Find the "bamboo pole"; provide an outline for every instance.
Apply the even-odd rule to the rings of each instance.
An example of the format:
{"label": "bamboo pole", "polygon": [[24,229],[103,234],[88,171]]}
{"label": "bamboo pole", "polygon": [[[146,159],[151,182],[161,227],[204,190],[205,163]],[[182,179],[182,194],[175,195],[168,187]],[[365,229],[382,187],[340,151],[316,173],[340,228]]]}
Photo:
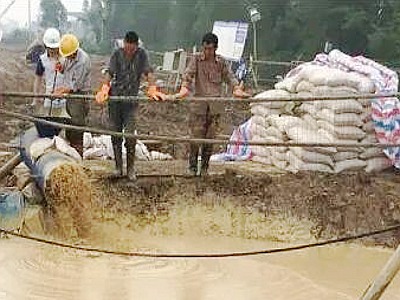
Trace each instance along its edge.
{"label": "bamboo pole", "polygon": [[0,168],[0,180],[4,178],[6,176],[16,167],[22,162],[22,160],[19,154],[17,154],[8,161],[7,162],[7,163]]}
{"label": "bamboo pole", "polygon": [[[302,102],[325,101],[347,101],[350,99],[365,99],[388,98],[400,97],[400,93],[376,94],[364,94],[354,93],[352,94],[337,96],[312,96],[308,97],[300,96],[276,97],[272,99],[270,98],[253,98],[240,99],[232,97],[189,97],[183,101],[188,102],[237,102],[242,103],[285,102],[291,102],[295,101]],[[27,98],[46,98],[53,99],[59,97],[51,94],[38,94],[27,92],[9,92],[5,91],[0,93],[0,96],[8,97]],[[147,97],[139,96],[109,96],[109,101],[145,101],[156,102]],[[83,100],[95,100],[95,95],[66,94],[62,97],[68,100],[78,99]],[[158,103],[162,102],[163,103],[180,102],[183,100],[178,100],[176,101],[157,101]]]}
{"label": "bamboo pole", "polygon": [[89,132],[98,134],[114,136],[124,138],[129,138],[143,140],[149,140],[167,142],[193,143],[194,144],[209,144],[218,145],[222,144],[229,145],[237,145],[239,144],[253,146],[278,147],[308,147],[312,148],[323,147],[333,147],[376,148],[395,148],[400,147],[400,144],[361,143],[301,143],[289,142],[291,143],[283,142],[279,143],[257,142],[244,142],[231,141],[223,139],[207,139],[199,138],[177,137],[168,136],[146,135],[125,133],[95,128],[94,127],[69,125],[61,123],[49,121],[23,114],[0,109],[0,115],[3,114],[7,116],[27,121],[39,123],[52,126],[59,128],[74,130],[82,132]]}
{"label": "bamboo pole", "polygon": [[374,281],[367,289],[364,293],[361,299],[364,300],[378,300],[383,294],[386,289],[392,281],[398,272],[400,268],[400,247],[399,245],[395,252],[391,257]]}

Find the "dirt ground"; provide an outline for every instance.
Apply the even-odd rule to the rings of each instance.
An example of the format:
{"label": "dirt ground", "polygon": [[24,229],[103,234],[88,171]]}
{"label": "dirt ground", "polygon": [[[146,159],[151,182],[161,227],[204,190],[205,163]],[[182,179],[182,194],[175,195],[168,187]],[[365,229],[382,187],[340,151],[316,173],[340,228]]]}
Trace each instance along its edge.
{"label": "dirt ground", "polygon": [[[114,181],[104,178],[104,166],[111,170],[113,165],[109,162],[101,163],[89,163],[97,205],[113,210],[146,216],[152,218],[169,213],[169,208],[178,201],[221,201],[230,201],[235,205],[244,209],[250,214],[255,211],[262,212],[266,216],[276,214],[291,216],[312,221],[315,225],[312,233],[317,237],[329,237],[378,229],[394,224],[400,220],[400,178],[393,172],[376,175],[354,174],[330,175],[303,173],[272,176],[266,172],[264,166],[250,163],[248,168],[240,164],[226,164],[212,167],[212,175],[206,179],[199,179],[166,176],[172,174],[183,174],[187,162],[181,160],[170,162],[138,163],[138,174],[152,175],[140,179],[136,185],[132,185],[123,180]],[[138,114],[138,133],[165,135],[188,136],[187,105],[167,103],[141,103]],[[23,63],[23,54],[0,51],[0,74],[4,89],[15,91],[31,91],[33,75],[31,69]],[[0,142],[8,142],[30,124],[1,117],[0,132]],[[227,115],[223,122],[223,134],[230,134],[234,125],[240,124],[247,116],[246,106],[227,108]],[[399,241],[400,233],[394,232],[370,239],[369,241],[394,247]],[[5,108],[15,111],[26,111],[27,99],[6,99]],[[97,125],[107,127],[106,111],[92,105],[91,120],[97,120]],[[179,158],[185,158],[186,147],[182,145],[162,145],[157,147],[174,154]],[[99,80],[99,69],[106,59],[97,57],[93,63],[95,82]],[[0,184],[7,185],[14,181],[9,178]],[[7,157],[0,157],[0,164],[4,163]],[[162,172],[166,177],[154,176]]]}

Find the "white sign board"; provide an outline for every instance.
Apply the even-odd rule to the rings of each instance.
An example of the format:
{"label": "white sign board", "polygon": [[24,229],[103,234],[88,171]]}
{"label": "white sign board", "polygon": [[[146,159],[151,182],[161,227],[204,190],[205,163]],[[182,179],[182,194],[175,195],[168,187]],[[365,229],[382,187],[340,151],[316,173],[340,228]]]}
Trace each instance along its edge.
{"label": "white sign board", "polygon": [[217,53],[218,54],[229,60],[238,61],[242,57],[246,41],[248,29],[248,23],[240,22],[228,22],[218,21],[214,23],[213,29],[213,33],[218,36],[219,42]]}

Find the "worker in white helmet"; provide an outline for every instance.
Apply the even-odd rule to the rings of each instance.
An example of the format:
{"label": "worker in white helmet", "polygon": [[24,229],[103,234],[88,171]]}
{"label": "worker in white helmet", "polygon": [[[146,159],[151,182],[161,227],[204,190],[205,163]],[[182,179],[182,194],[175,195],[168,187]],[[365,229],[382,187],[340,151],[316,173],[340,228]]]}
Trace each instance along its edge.
{"label": "worker in white helmet", "polygon": [[[55,90],[63,85],[64,75],[59,71],[59,66],[63,64],[63,59],[59,54],[59,49],[61,37],[60,32],[54,28],[50,28],[46,30],[43,38],[43,42],[46,48],[45,53],[41,55],[37,63],[35,74],[34,89],[34,94],[52,94]],[[40,115],[65,116],[65,109],[66,103],[65,99],[55,99],[51,100],[46,97],[43,104],[43,99],[39,98],[34,98],[32,104],[35,107],[36,113]]]}

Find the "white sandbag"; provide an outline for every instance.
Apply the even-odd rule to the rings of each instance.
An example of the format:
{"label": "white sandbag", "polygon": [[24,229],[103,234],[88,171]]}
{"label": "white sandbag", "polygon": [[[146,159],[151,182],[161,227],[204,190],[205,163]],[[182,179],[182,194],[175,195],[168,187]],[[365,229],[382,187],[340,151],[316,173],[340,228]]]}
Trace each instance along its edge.
{"label": "white sandbag", "polygon": [[390,160],[385,157],[376,157],[378,158],[373,158],[368,160],[367,163],[365,170],[367,173],[376,172],[380,172],[389,168],[392,167]]}
{"label": "white sandbag", "polygon": [[54,145],[57,150],[66,155],[73,158],[78,161],[81,161],[82,159],[81,155],[79,154],[77,150],[69,145],[67,141],[58,136],[55,136],[54,139]]}
{"label": "white sandbag", "polygon": [[277,128],[273,126],[271,126],[267,128],[265,132],[266,135],[271,137],[275,137],[280,140],[284,141],[287,138],[283,135],[285,134]]}
{"label": "white sandbag", "polygon": [[250,128],[251,135],[255,135],[259,136],[263,138],[268,137],[268,134],[266,133],[268,126],[267,128],[259,125],[255,123],[252,123],[251,126],[251,130]]}
{"label": "white sandbag", "polygon": [[267,117],[271,115],[277,115],[281,114],[281,109],[271,109],[266,107],[261,104],[258,104],[251,107],[251,112],[253,116],[258,116]]}
{"label": "white sandbag", "polygon": [[268,119],[271,124],[280,130],[280,131],[285,132],[291,128],[294,127],[301,126],[303,122],[301,118],[297,117],[289,116],[270,116]]}
{"label": "white sandbag", "polygon": [[273,156],[271,156],[271,160],[272,164],[273,165],[279,169],[283,170],[287,170],[286,169],[288,165],[288,162],[285,160],[280,160]]}
{"label": "white sandbag", "polygon": [[261,126],[265,128],[267,128],[271,125],[270,124],[266,118],[262,116],[258,115],[255,115],[251,117],[251,125],[257,125]]}
{"label": "white sandbag", "polygon": [[167,154],[155,151],[151,151],[150,154],[151,160],[156,161],[162,161],[171,160],[174,158],[169,154]]}
{"label": "white sandbag", "polygon": [[302,92],[310,92],[316,87],[313,84],[306,80],[301,80],[303,81],[299,82],[296,88],[296,91],[297,93]]}
{"label": "white sandbag", "polygon": [[278,151],[277,149],[273,148],[270,149],[270,154],[272,158],[277,160],[284,161],[286,160],[286,151],[284,152]]}
{"label": "white sandbag", "polygon": [[276,83],[274,87],[278,90],[282,90],[286,91],[290,93],[294,93],[296,92],[296,88],[298,84],[301,80],[301,77],[296,76],[294,77],[288,77],[283,80],[280,82]]}
{"label": "white sandbag", "polygon": [[318,114],[318,110],[315,105],[314,105],[310,103],[302,103],[299,108],[298,110],[301,112],[306,113],[312,116],[312,117],[316,117]]}
{"label": "white sandbag", "polygon": [[336,172],[334,173],[341,173],[347,171],[357,171],[362,169],[366,167],[367,163],[365,161],[357,159],[352,159],[354,160],[347,160],[341,161],[336,163],[334,171]]}
{"label": "white sandbag", "polygon": [[275,89],[273,90],[268,90],[256,95],[254,98],[256,99],[271,100],[271,102],[265,102],[261,103],[257,102],[252,104],[253,105],[261,105],[265,108],[274,109],[280,109],[285,106],[286,102],[281,101],[283,102],[272,101],[281,98],[290,98],[291,94],[288,92],[284,90]]}
{"label": "white sandbag", "polygon": [[306,114],[302,116],[302,118],[306,127],[312,130],[318,130],[318,125],[316,119],[309,114]]}
{"label": "white sandbag", "polygon": [[304,171],[322,172],[325,173],[332,173],[333,171],[328,165],[315,163],[307,163],[298,158],[291,150],[287,152],[287,159],[289,163],[287,170],[291,172]]}
{"label": "white sandbag", "polygon": [[318,117],[320,119],[326,121],[336,126],[361,126],[364,124],[363,123],[359,114],[351,113],[335,113],[333,110],[329,109],[323,109],[319,112]]}
{"label": "white sandbag", "polygon": [[364,138],[363,140],[362,138],[361,144],[369,144],[378,143],[378,141],[375,135],[376,134],[367,134]]}
{"label": "white sandbag", "polygon": [[338,152],[334,154],[333,155],[333,160],[336,162],[338,162],[346,160],[350,160],[357,159],[359,155],[359,153],[358,152],[354,152],[348,151],[344,152],[340,151],[342,152]]}
{"label": "white sandbag", "polygon": [[107,156],[103,148],[89,148],[83,151],[83,158],[86,160],[95,160],[99,159],[102,160],[106,160],[107,158]]}
{"label": "white sandbag", "polygon": [[325,130],[329,133],[334,135],[337,139],[352,140],[357,141],[364,138],[366,134],[363,130],[355,126],[335,126],[330,123],[325,121],[319,120],[317,123],[319,127]]}
{"label": "white sandbag", "polygon": [[[251,142],[256,143],[268,143],[273,144],[280,143],[284,143],[284,141],[272,136],[266,137],[262,137],[258,135],[254,135],[251,140]],[[272,147],[278,151],[283,152],[287,151],[287,147],[269,146]],[[264,145],[263,147],[265,147]]]}
{"label": "white sandbag", "polygon": [[334,86],[323,85],[319,86],[315,86],[313,90],[311,90],[314,96],[331,97],[347,97],[347,95],[350,99],[353,95],[357,95],[358,93],[357,89],[351,87],[340,85],[342,86]]}
{"label": "white sandbag", "polygon": [[383,149],[379,148],[367,148],[361,155],[360,153],[360,158],[365,160],[377,157],[385,157],[385,154],[383,153]]}
{"label": "white sandbag", "polygon": [[321,108],[331,109],[334,113],[338,114],[343,113],[354,113],[359,114],[363,113],[363,108],[361,104],[357,101],[353,99],[348,99],[346,100],[338,100],[324,101],[323,103],[323,107]]}
{"label": "white sandbag", "polygon": [[267,165],[271,165],[272,164],[271,159],[270,157],[263,157],[257,156],[253,156],[252,159],[252,161]]}
{"label": "white sandbag", "polygon": [[89,132],[84,132],[83,139],[83,147],[85,148],[89,148],[91,146],[92,142],[92,134]]}
{"label": "white sandbag", "polygon": [[363,124],[362,129],[368,134],[374,134],[375,132],[375,127],[373,122],[371,121],[368,122]]}
{"label": "white sandbag", "polygon": [[315,151],[308,151],[304,149],[298,147],[294,147],[290,149],[295,155],[303,161],[307,163],[311,163],[324,164],[333,167],[334,163],[332,159],[329,155],[322,154]]}
{"label": "white sandbag", "polygon": [[270,149],[271,149],[270,147],[258,146],[251,146],[251,150],[252,152],[255,156],[264,157],[269,157],[271,156]]}
{"label": "white sandbag", "polygon": [[[293,127],[287,131],[287,134],[291,140],[296,143],[308,143],[306,144],[315,143],[328,143],[332,142],[322,135],[317,131],[311,130],[305,127]],[[324,154],[328,154],[335,153],[338,151],[333,147],[304,147],[305,150],[311,151],[315,151]]]}
{"label": "white sandbag", "polygon": [[147,148],[141,141],[137,140],[137,142],[135,148],[135,157],[139,160],[145,161],[149,161],[152,160],[151,157],[151,155]]}

